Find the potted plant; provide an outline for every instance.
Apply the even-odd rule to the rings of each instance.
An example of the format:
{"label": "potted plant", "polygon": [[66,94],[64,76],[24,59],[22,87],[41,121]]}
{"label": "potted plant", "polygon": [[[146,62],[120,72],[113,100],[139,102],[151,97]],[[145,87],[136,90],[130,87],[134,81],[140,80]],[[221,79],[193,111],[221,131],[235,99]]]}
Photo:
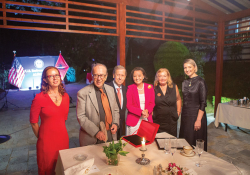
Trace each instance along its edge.
{"label": "potted plant", "polygon": [[107,160],[107,164],[110,165],[115,165],[117,166],[119,161],[118,154],[124,156],[130,152],[123,151],[123,149],[126,145],[128,143],[122,143],[121,139],[122,139],[121,137],[119,141],[115,145],[113,140],[111,143],[110,141],[109,146],[103,146],[104,150],[102,151],[106,154]]}

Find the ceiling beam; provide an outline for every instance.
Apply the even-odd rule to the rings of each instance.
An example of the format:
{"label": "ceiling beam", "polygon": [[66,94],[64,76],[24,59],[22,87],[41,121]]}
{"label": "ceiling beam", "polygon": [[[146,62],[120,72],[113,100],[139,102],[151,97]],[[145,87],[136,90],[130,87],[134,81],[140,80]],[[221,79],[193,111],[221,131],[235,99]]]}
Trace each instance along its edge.
{"label": "ceiling beam", "polygon": [[193,17],[206,20],[213,21],[217,21],[219,20],[217,15],[213,15],[199,12],[195,12],[187,9],[176,7],[171,6],[166,4],[161,4],[148,1],[140,0],[125,0],[127,1],[127,5],[131,6],[135,6],[136,7],[148,9],[162,11],[168,13],[170,13],[183,16]]}
{"label": "ceiling beam", "polygon": [[212,13],[216,15],[223,16],[227,15],[223,12],[210,5],[209,4],[204,2],[200,0],[191,0],[191,2],[198,6],[200,8]]}
{"label": "ceiling beam", "polygon": [[99,1],[113,3],[124,3],[129,6],[131,6],[148,9],[154,10],[161,11],[168,13],[172,13],[178,15],[184,16],[193,17],[206,20],[214,21],[218,21],[218,17],[217,14],[213,15],[199,12],[194,12],[194,11],[178,7],[174,7],[166,4],[161,4],[148,1],[144,0],[93,0],[95,1]]}
{"label": "ceiling beam", "polygon": [[244,10],[230,14],[226,15],[223,19],[225,21],[229,21],[237,19],[246,17],[250,16],[250,9],[245,9],[247,10]]}

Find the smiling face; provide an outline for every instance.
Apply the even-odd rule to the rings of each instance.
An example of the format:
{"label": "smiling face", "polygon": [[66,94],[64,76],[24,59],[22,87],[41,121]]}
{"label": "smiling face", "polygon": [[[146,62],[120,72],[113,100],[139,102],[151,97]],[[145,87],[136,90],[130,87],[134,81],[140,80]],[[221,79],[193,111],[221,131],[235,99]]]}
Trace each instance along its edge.
{"label": "smiling face", "polygon": [[50,87],[58,87],[60,85],[61,81],[60,73],[59,73],[57,69],[51,68],[52,69],[48,69],[46,73],[46,77],[47,78],[43,79],[49,86]]}
{"label": "smiling face", "polygon": [[168,76],[166,71],[161,71],[163,72],[158,73],[157,78],[158,76],[159,85],[163,86],[166,85],[168,80],[169,76]]}
{"label": "smiling face", "polygon": [[93,80],[95,81],[93,81],[96,87],[101,88],[102,88],[102,87],[105,82],[107,78],[107,70],[104,66],[100,65],[93,68]]}
{"label": "smiling face", "polygon": [[142,71],[140,70],[136,70],[135,72],[134,70],[133,76],[133,80],[134,82],[137,86],[143,83],[144,76]]}
{"label": "smiling face", "polygon": [[184,70],[185,74],[191,78],[195,76],[196,76],[195,68],[196,67],[191,64],[187,63],[185,63],[184,66]]}
{"label": "smiling face", "polygon": [[126,70],[124,69],[117,69],[115,72],[115,74],[113,74],[113,77],[116,84],[120,87],[123,83],[126,78]]}

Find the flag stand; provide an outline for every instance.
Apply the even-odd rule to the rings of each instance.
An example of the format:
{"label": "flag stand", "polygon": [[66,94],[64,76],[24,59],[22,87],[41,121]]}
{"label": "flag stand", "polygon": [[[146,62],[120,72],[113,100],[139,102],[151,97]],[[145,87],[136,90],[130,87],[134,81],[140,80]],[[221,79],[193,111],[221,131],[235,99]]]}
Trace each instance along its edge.
{"label": "flag stand", "polygon": [[[4,103],[0,110],[0,112],[3,108],[7,108],[8,110],[8,102],[11,106],[12,105],[18,108],[20,107],[8,101],[7,98],[8,91],[4,90],[5,89],[0,89],[0,93],[5,93],[5,94],[3,98],[5,98],[5,102]],[[13,110],[14,110],[14,109],[13,108]]]}

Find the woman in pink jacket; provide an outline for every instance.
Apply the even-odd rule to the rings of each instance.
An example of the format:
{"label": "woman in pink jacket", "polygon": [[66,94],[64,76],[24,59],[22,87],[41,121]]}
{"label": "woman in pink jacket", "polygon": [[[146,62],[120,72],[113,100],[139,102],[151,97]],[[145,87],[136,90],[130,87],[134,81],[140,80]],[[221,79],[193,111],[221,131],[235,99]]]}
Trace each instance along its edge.
{"label": "woman in pink jacket", "polygon": [[155,96],[153,86],[143,82],[147,79],[145,70],[144,69],[140,67],[135,67],[131,72],[131,79],[133,80],[134,84],[128,86],[127,95],[126,93],[127,99],[127,107],[128,113],[126,121],[127,128],[127,132],[126,135],[132,135],[139,127],[142,120],[146,120],[150,122],[153,122],[152,117],[152,112],[155,105]]}

